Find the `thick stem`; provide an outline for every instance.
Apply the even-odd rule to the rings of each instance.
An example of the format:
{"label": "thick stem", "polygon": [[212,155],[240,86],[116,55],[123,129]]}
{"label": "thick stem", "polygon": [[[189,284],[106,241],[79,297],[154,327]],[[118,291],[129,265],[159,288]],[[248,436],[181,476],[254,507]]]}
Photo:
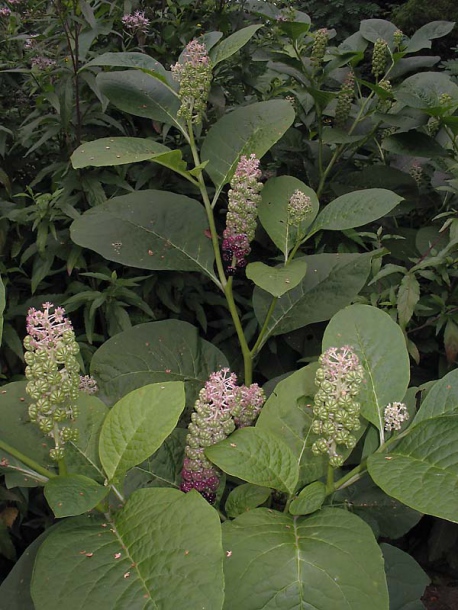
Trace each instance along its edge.
{"label": "thick stem", "polygon": [[58,475],[53,472],[42,466],[34,460],[23,454],[23,453],[1,440],[0,441],[0,449],[6,452],[20,461],[38,473],[49,479],[54,477]]}

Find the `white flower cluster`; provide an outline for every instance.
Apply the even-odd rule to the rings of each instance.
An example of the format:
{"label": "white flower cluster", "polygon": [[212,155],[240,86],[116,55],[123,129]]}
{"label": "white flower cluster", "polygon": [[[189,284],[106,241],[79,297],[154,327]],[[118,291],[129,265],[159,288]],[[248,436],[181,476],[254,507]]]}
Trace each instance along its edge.
{"label": "white flower cluster", "polygon": [[385,431],[400,430],[403,422],[409,419],[409,414],[407,408],[405,404],[400,402],[395,402],[388,404],[384,411],[384,417],[385,427]]}

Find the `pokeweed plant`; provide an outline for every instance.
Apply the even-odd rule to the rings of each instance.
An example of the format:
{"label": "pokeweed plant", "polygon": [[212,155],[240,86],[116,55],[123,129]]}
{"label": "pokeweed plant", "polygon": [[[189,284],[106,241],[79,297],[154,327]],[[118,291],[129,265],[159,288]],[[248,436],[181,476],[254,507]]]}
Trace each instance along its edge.
{"label": "pokeweed plant", "polygon": [[[303,256],[300,249],[320,231],[342,231],[369,224],[393,210],[403,198],[386,188],[363,189],[341,195],[323,207],[315,190],[293,176],[272,177],[261,183],[261,159],[296,120],[293,106],[286,100],[268,100],[237,108],[202,130],[211,73],[219,63],[242,47],[260,27],[253,24],[222,41],[213,33],[189,43],[171,72],[147,55],[133,53],[105,54],[93,61],[92,66],[124,67],[128,70],[98,73],[98,87],[119,109],[161,122],[178,131],[187,143],[187,155],[150,139],[113,137],[82,144],[71,157],[75,168],[153,161],[174,171],[189,184],[190,195],[148,189],[112,199],[83,214],[72,225],[72,240],[122,264],[144,269],[199,272],[209,278],[224,297],[238,338],[243,361],[243,376],[232,373],[225,355],[187,322],[172,319],[141,324],[115,335],[99,348],[92,359],[91,373],[99,388],[98,398],[76,388],[79,355],[64,311],[49,304],[29,313],[29,336],[25,340],[28,381],[7,384],[0,395],[1,464],[8,486],[39,483],[58,522],[38,539],[1,587],[2,601],[21,609],[150,608],[242,609],[308,607],[388,610],[391,601],[418,602],[428,580],[415,561],[394,546],[377,544],[377,537],[399,538],[426,513],[457,522],[458,372],[454,371],[427,388],[409,388],[409,358],[403,332],[387,313],[365,304],[349,305],[367,281],[374,253],[319,253]],[[253,380],[253,364],[268,339],[314,322],[329,320],[319,359],[277,383],[268,397]],[[251,340],[246,336],[233,280],[254,283],[253,307],[260,328]],[[258,220],[277,249],[274,262],[248,262]],[[229,184],[225,229],[219,230],[219,212],[225,204],[224,188]]]}

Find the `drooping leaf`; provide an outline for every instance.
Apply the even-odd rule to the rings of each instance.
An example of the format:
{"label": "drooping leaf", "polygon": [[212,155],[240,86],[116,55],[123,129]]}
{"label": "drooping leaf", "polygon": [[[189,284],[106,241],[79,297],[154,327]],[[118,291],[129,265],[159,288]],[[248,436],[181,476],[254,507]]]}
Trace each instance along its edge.
{"label": "drooping leaf", "polygon": [[103,66],[116,67],[135,68],[144,71],[167,84],[167,72],[161,63],[144,53],[130,52],[119,52],[113,53],[109,52],[98,56],[86,63],[82,69],[86,69],[92,66]]}
{"label": "drooping leaf", "polygon": [[250,263],[246,269],[246,277],[251,280],[262,289],[275,297],[280,297],[297,286],[304,279],[307,269],[307,265],[304,259],[297,259],[290,262],[287,266],[271,267],[261,262]]}
{"label": "drooping leaf", "polygon": [[231,179],[242,154],[248,156],[255,154],[259,159],[277,142],[294,121],[295,113],[290,103],[283,100],[270,100],[238,108],[220,119],[211,127],[206,136],[201,149],[201,159],[208,162],[205,169],[219,191]]}
{"label": "drooping leaf", "polygon": [[144,190],[117,197],[88,211],[73,222],[71,229],[72,240],[79,245],[95,251],[107,259],[129,266],[154,270],[170,270],[199,271],[214,279],[213,263],[214,253],[210,240],[204,235],[208,225],[204,210],[198,202],[188,197],[170,192],[151,190]]}
{"label": "drooping leaf", "polygon": [[226,586],[225,610],[272,610],[280,608],[316,608],[322,610],[335,610],[342,607],[351,610],[388,610],[388,595],[381,552],[369,527],[356,516],[338,509],[324,509],[308,517],[293,517],[285,513],[259,508],[244,514],[233,521],[223,523],[223,545],[228,551],[224,563]]}
{"label": "drooping leaf", "polygon": [[417,511],[454,522],[458,522],[458,448],[456,440],[458,436],[458,415],[447,415],[424,420],[413,426],[409,432],[389,454],[376,453],[368,458],[368,470],[371,477],[384,492]]}
{"label": "drooping leaf", "polygon": [[402,279],[399,288],[397,298],[397,306],[399,323],[404,329],[410,320],[414,312],[415,307],[419,300],[420,296],[420,286],[417,279],[413,273],[407,273]]}
{"label": "drooping leaf", "polygon": [[96,79],[97,85],[102,94],[106,96],[118,109],[133,115],[147,118],[172,125],[181,130],[181,124],[177,116],[180,105],[180,101],[176,92],[169,86],[148,74],[138,70],[127,70],[99,74]]}
{"label": "drooping leaf", "polygon": [[225,511],[229,517],[234,518],[243,513],[258,507],[265,502],[271,496],[271,489],[249,483],[245,483],[234,488],[230,493],[225,504]]}
{"label": "drooping leaf", "polygon": [[131,468],[141,463],[156,451],[174,429],[185,405],[184,383],[177,381],[152,384],[134,390],[119,400],[108,413],[101,430],[99,448],[101,462],[108,477],[111,480],[125,473]]}
{"label": "drooping leaf", "polygon": [[326,206],[316,219],[311,229],[310,235],[320,230],[344,230],[362,226],[374,221],[384,216],[394,208],[403,199],[399,195],[386,189],[374,188],[348,193],[339,197]]}
{"label": "drooping leaf", "polygon": [[291,503],[289,507],[289,512],[293,515],[305,515],[313,513],[320,509],[326,497],[326,485],[320,481],[315,481],[303,489],[300,493]]}
{"label": "drooping leaf", "polygon": [[444,415],[458,415],[458,369],[455,369],[436,382],[428,392],[412,423],[414,425],[422,421]]}
{"label": "drooping leaf", "polygon": [[316,456],[311,452],[311,447],[315,439],[309,430],[314,418],[311,406],[317,388],[315,384],[315,374],[318,367],[318,363],[313,363],[295,372],[277,384],[262,409],[256,424],[257,429],[268,431],[287,444],[293,453],[299,466],[299,488],[321,477],[326,471],[327,464],[324,456]]}
{"label": "drooping leaf", "polygon": [[[315,192],[301,181],[291,176],[281,176],[268,179],[261,192],[262,200],[258,207],[259,220],[271,239],[284,255],[288,253],[298,240],[305,236],[306,231],[317,215],[319,207],[318,199]],[[302,192],[310,199],[311,209],[305,220],[297,227],[293,225],[288,225],[288,204],[291,197],[297,189]]]}
{"label": "drooping leaf", "polygon": [[70,474],[68,475],[60,475],[49,480],[44,489],[44,493],[49,505],[57,518],[79,515],[84,514],[99,504],[109,492],[109,488],[100,485],[92,479],[78,474]]}
{"label": "drooping leaf", "polygon": [[413,557],[398,548],[383,542],[380,546],[384,557],[390,603],[389,610],[424,610],[425,607],[420,599],[423,595],[426,587],[430,582],[430,579]]}
{"label": "drooping leaf", "polygon": [[189,323],[172,319],[139,325],[116,335],[104,343],[95,353],[91,362],[91,374],[97,378],[101,393],[111,404],[135,389],[151,383],[167,381],[184,381],[186,386],[187,403],[190,407],[194,402],[197,394],[212,372],[228,366],[226,358],[217,347],[199,337],[197,329]]}
{"label": "drooping leaf", "polygon": [[387,313],[374,307],[356,304],[343,309],[334,316],[326,329],[323,339],[323,352],[331,347],[351,346],[359,357],[361,363],[365,370],[365,379],[358,397],[362,407],[361,414],[380,430],[384,429],[384,408],[393,401],[400,402],[404,398],[410,378],[410,365],[404,337],[400,328]]}
{"label": "drooping leaf", "polygon": [[453,30],[455,23],[450,21],[434,21],[426,24],[418,29],[413,35],[407,45],[406,50],[405,48],[406,53],[413,53],[425,48],[430,49],[432,45],[431,40],[445,36]]}
{"label": "drooping leaf", "polygon": [[243,47],[262,26],[263,25],[250,25],[235,32],[220,42],[217,46],[212,48],[209,54],[213,64],[215,65],[235,54],[239,49]]}
{"label": "drooping leaf", "polygon": [[217,512],[196,492],[186,494],[170,489],[144,489],[134,493],[123,508],[116,514],[112,522],[101,517],[67,519],[43,544],[38,553],[32,584],[32,596],[36,610],[74,610],[130,608],[174,610],[178,608],[202,608],[221,610],[223,602],[223,589],[221,527]]}
{"label": "drooping leaf", "polygon": [[269,487],[284,492],[292,493],[298,480],[299,470],[297,460],[287,445],[268,431],[257,428],[247,427],[236,431],[225,440],[206,448],[205,455],[214,463],[226,473],[232,475],[259,486]]}
{"label": "drooping leaf", "polygon": [[411,130],[407,132],[396,133],[388,137],[383,139],[382,144],[383,149],[395,154],[409,156],[429,158],[442,157],[447,155],[446,149],[439,144],[436,139],[429,135],[416,130]]}
{"label": "drooping leaf", "polygon": [[[277,303],[267,328],[266,336],[283,334],[310,324],[330,319],[337,311],[349,304],[363,287],[369,274],[371,265],[371,254],[320,254],[304,257],[307,267],[307,274],[301,283],[295,288],[284,295]],[[259,323],[263,324],[272,299],[270,295],[256,287],[253,296],[253,304],[256,317]]]}

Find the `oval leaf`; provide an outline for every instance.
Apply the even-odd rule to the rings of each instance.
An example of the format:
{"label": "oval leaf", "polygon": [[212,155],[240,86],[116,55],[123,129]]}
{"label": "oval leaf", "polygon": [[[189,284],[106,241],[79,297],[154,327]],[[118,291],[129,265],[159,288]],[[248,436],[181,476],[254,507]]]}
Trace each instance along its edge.
{"label": "oval leaf", "polygon": [[118,334],[107,341],[95,352],[91,362],[91,374],[97,378],[101,393],[111,404],[133,390],[151,383],[167,381],[185,381],[188,405],[192,406],[199,391],[212,372],[228,366],[226,358],[218,348],[199,337],[197,329],[189,323],[176,320],[165,320],[139,325]]}
{"label": "oval leaf", "polygon": [[203,207],[196,201],[185,196],[163,191],[145,190],[114,198],[88,211],[73,222],[71,229],[72,240],[77,244],[95,251],[107,259],[126,265],[144,269],[159,270],[199,271],[214,279],[213,263],[214,253],[211,242],[205,235],[208,224]]}
{"label": "oval leaf", "polygon": [[254,153],[259,159],[278,141],[294,121],[295,113],[290,103],[283,100],[270,100],[246,106],[241,107],[224,116],[210,128],[203,143],[201,153],[201,159],[208,162],[205,169],[219,191],[232,178],[241,155],[250,155]]}
{"label": "oval leaf", "polygon": [[388,314],[374,307],[356,304],[348,307],[334,316],[326,329],[323,339],[323,352],[331,347],[352,346],[359,357],[366,374],[363,386],[358,396],[358,400],[362,406],[361,414],[380,430],[384,429],[384,410],[388,403],[404,400],[410,377],[410,363],[403,333],[399,327]]}
{"label": "oval leaf", "polygon": [[[305,236],[307,227],[314,221],[319,209],[319,203],[315,191],[296,178],[289,176],[281,176],[268,179],[261,192],[261,201],[258,207],[259,220],[271,239],[283,254],[287,254],[294,246],[296,242]],[[311,210],[306,219],[297,227],[287,224],[289,200],[297,189],[310,198]]]}
{"label": "oval leaf", "polygon": [[293,493],[299,476],[299,469],[297,461],[288,446],[268,431],[248,427],[236,431],[227,439],[215,445],[206,448],[205,455],[214,463],[226,473],[257,485],[273,488],[279,491]]}
{"label": "oval leaf", "polygon": [[44,489],[44,493],[49,505],[57,518],[79,515],[83,514],[92,509],[103,500],[109,492],[109,488],[100,485],[92,479],[78,474],[69,474],[55,477],[49,480]]}
{"label": "oval leaf", "polygon": [[[268,325],[265,340],[268,336],[283,334],[310,324],[330,319],[336,312],[350,303],[364,286],[371,268],[371,253],[362,255],[358,254],[320,254],[303,257],[307,264],[307,274],[298,286],[284,295],[277,303]],[[253,295],[253,304],[256,317],[260,325],[264,323],[272,298],[269,294],[257,288]]]}
{"label": "oval leaf", "polygon": [[380,545],[384,558],[390,602],[390,610],[424,610],[424,605],[420,600],[424,593],[426,586],[430,583],[430,579],[413,557],[400,549],[385,543]]}
{"label": "oval leaf", "polygon": [[257,507],[267,501],[271,494],[271,489],[247,483],[238,486],[230,492],[225,504],[225,510],[228,516],[233,518]]}
{"label": "oval leaf", "polygon": [[36,610],[112,610],[116,608],[175,610],[179,608],[205,608],[209,610],[221,610],[223,602],[223,584],[221,529],[218,513],[196,492],[186,494],[170,489],[147,489],[136,491],[112,521],[100,517],[67,519],[48,537],[39,550],[32,580],[32,597]]}
{"label": "oval leaf", "polygon": [[233,521],[223,523],[223,546],[231,552],[226,554],[224,565],[226,585],[226,596],[224,608],[228,610],[273,610],[279,608],[333,610],[339,609],[354,610],[388,610],[388,594],[381,551],[370,529],[362,520],[348,512],[337,509],[325,509],[309,517],[302,518],[292,517],[287,514],[260,508],[242,515]]}
{"label": "oval leaf", "polygon": [[289,512],[293,515],[305,515],[313,513],[320,509],[326,497],[326,485],[319,480],[304,488],[296,498],[290,503]]}
{"label": "oval leaf", "polygon": [[251,25],[235,32],[211,49],[210,55],[213,65],[215,65],[235,54],[239,49],[243,47],[262,26],[263,25]]}
{"label": "oval leaf", "polygon": [[409,430],[409,434],[403,439],[390,454],[374,454],[368,458],[368,472],[378,486],[389,495],[420,512],[458,523],[458,415],[432,418],[422,421]]}
{"label": "oval leaf", "polygon": [[443,415],[458,415],[458,369],[455,369],[436,382],[429,391],[414,419],[413,425],[425,420]]}
{"label": "oval leaf", "polygon": [[339,197],[326,206],[326,207],[318,216],[311,230],[310,235],[320,230],[344,230],[362,226],[374,221],[384,216],[404,199],[392,191],[378,188],[350,192]]}
{"label": "oval leaf", "polygon": [[152,159],[156,155],[171,152],[169,148],[152,140],[145,138],[118,137],[114,138],[104,138],[83,144],[76,149],[71,157],[72,166],[76,169],[89,166],[99,167],[106,166],[112,166],[138,162]]}
{"label": "oval leaf", "polygon": [[304,279],[307,269],[307,265],[304,259],[297,259],[292,261],[286,266],[277,267],[273,268],[261,262],[250,263],[246,269],[246,276],[262,289],[275,297],[280,297],[290,290],[296,287]]}
{"label": "oval leaf", "polygon": [[133,391],[116,403],[107,415],[101,431],[99,448],[100,459],[108,478],[111,480],[143,461],[155,452],[174,429],[185,406],[184,386],[182,382],[169,382],[148,385]]}

